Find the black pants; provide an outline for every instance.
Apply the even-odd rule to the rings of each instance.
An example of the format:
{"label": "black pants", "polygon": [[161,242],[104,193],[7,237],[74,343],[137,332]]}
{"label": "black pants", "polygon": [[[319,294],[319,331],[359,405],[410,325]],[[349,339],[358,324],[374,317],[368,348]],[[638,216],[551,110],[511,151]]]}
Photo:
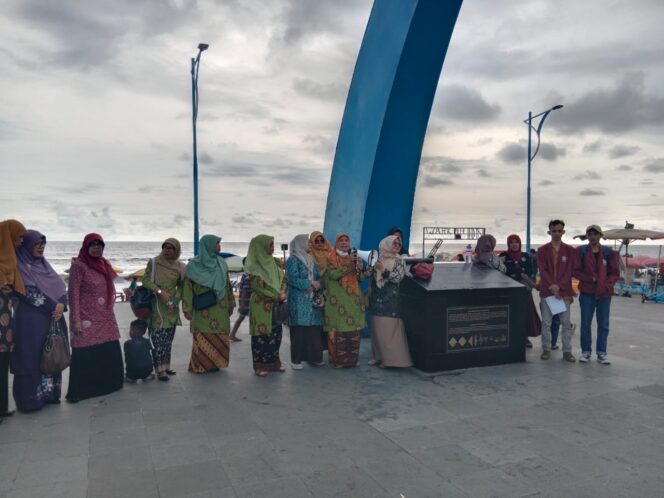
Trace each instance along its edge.
{"label": "black pants", "polygon": [[0,355],[0,413],[8,411],[8,385],[9,367],[9,363],[10,353],[2,352]]}

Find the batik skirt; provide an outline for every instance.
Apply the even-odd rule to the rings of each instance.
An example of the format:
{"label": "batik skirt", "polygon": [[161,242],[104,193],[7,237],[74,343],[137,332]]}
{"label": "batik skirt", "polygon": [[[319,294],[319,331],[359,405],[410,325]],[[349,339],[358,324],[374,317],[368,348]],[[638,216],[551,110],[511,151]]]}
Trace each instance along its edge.
{"label": "batik skirt", "polygon": [[271,333],[251,336],[251,343],[253,366],[255,372],[269,372],[280,371],[282,367],[279,355],[279,351],[282,339],[282,325],[277,325],[272,328]]}
{"label": "batik skirt", "polygon": [[230,342],[228,334],[195,332],[193,334],[192,351],[188,371],[199,374],[217,371],[223,368],[227,368],[229,364]]}
{"label": "batik skirt", "polygon": [[172,345],[176,327],[174,327],[163,329],[156,329],[150,330],[150,337],[153,348],[152,352],[155,369],[158,373],[166,370],[170,368]]}
{"label": "batik skirt", "polygon": [[328,332],[327,338],[328,340],[328,359],[331,366],[338,367],[353,367],[358,365],[361,337],[359,330],[350,332]]}

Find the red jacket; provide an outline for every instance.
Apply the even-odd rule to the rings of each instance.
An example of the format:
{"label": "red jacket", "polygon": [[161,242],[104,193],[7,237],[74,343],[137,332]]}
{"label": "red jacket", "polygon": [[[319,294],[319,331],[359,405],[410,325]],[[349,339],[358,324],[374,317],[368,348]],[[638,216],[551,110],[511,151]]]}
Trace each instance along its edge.
{"label": "red jacket", "polygon": [[612,295],[614,286],[620,276],[617,253],[613,250],[609,249],[609,257],[607,262],[604,257],[604,248],[600,245],[599,251],[599,260],[589,245],[587,245],[585,259],[582,264],[582,246],[575,249],[576,256],[573,273],[573,276],[579,280],[579,290],[583,293],[592,294],[597,298],[604,298]]}
{"label": "red jacket", "polygon": [[574,293],[572,286],[572,274],[575,258],[575,251],[573,247],[562,242],[559,250],[556,271],[554,276],[553,248],[550,242],[543,246],[539,247],[537,253],[537,261],[541,279],[540,282],[540,297],[544,298],[549,296],[554,295],[549,289],[552,284],[556,284],[560,287],[559,295],[562,297],[573,297]]}

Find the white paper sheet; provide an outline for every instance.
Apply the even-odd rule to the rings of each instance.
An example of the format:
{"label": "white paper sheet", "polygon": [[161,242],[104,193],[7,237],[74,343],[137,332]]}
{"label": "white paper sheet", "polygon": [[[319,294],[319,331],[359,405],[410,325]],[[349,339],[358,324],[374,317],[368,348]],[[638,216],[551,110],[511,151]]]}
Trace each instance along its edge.
{"label": "white paper sheet", "polygon": [[556,297],[552,295],[545,298],[545,302],[546,302],[550,310],[552,315],[556,315],[566,311],[566,305],[564,299]]}

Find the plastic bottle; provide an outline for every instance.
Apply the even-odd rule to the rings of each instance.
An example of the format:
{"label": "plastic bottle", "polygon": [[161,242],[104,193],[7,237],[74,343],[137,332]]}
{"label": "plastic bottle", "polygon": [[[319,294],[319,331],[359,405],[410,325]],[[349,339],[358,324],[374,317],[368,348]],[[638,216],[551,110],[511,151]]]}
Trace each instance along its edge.
{"label": "plastic bottle", "polygon": [[464,258],[467,263],[472,261],[472,246],[471,244],[467,244],[464,254]]}

